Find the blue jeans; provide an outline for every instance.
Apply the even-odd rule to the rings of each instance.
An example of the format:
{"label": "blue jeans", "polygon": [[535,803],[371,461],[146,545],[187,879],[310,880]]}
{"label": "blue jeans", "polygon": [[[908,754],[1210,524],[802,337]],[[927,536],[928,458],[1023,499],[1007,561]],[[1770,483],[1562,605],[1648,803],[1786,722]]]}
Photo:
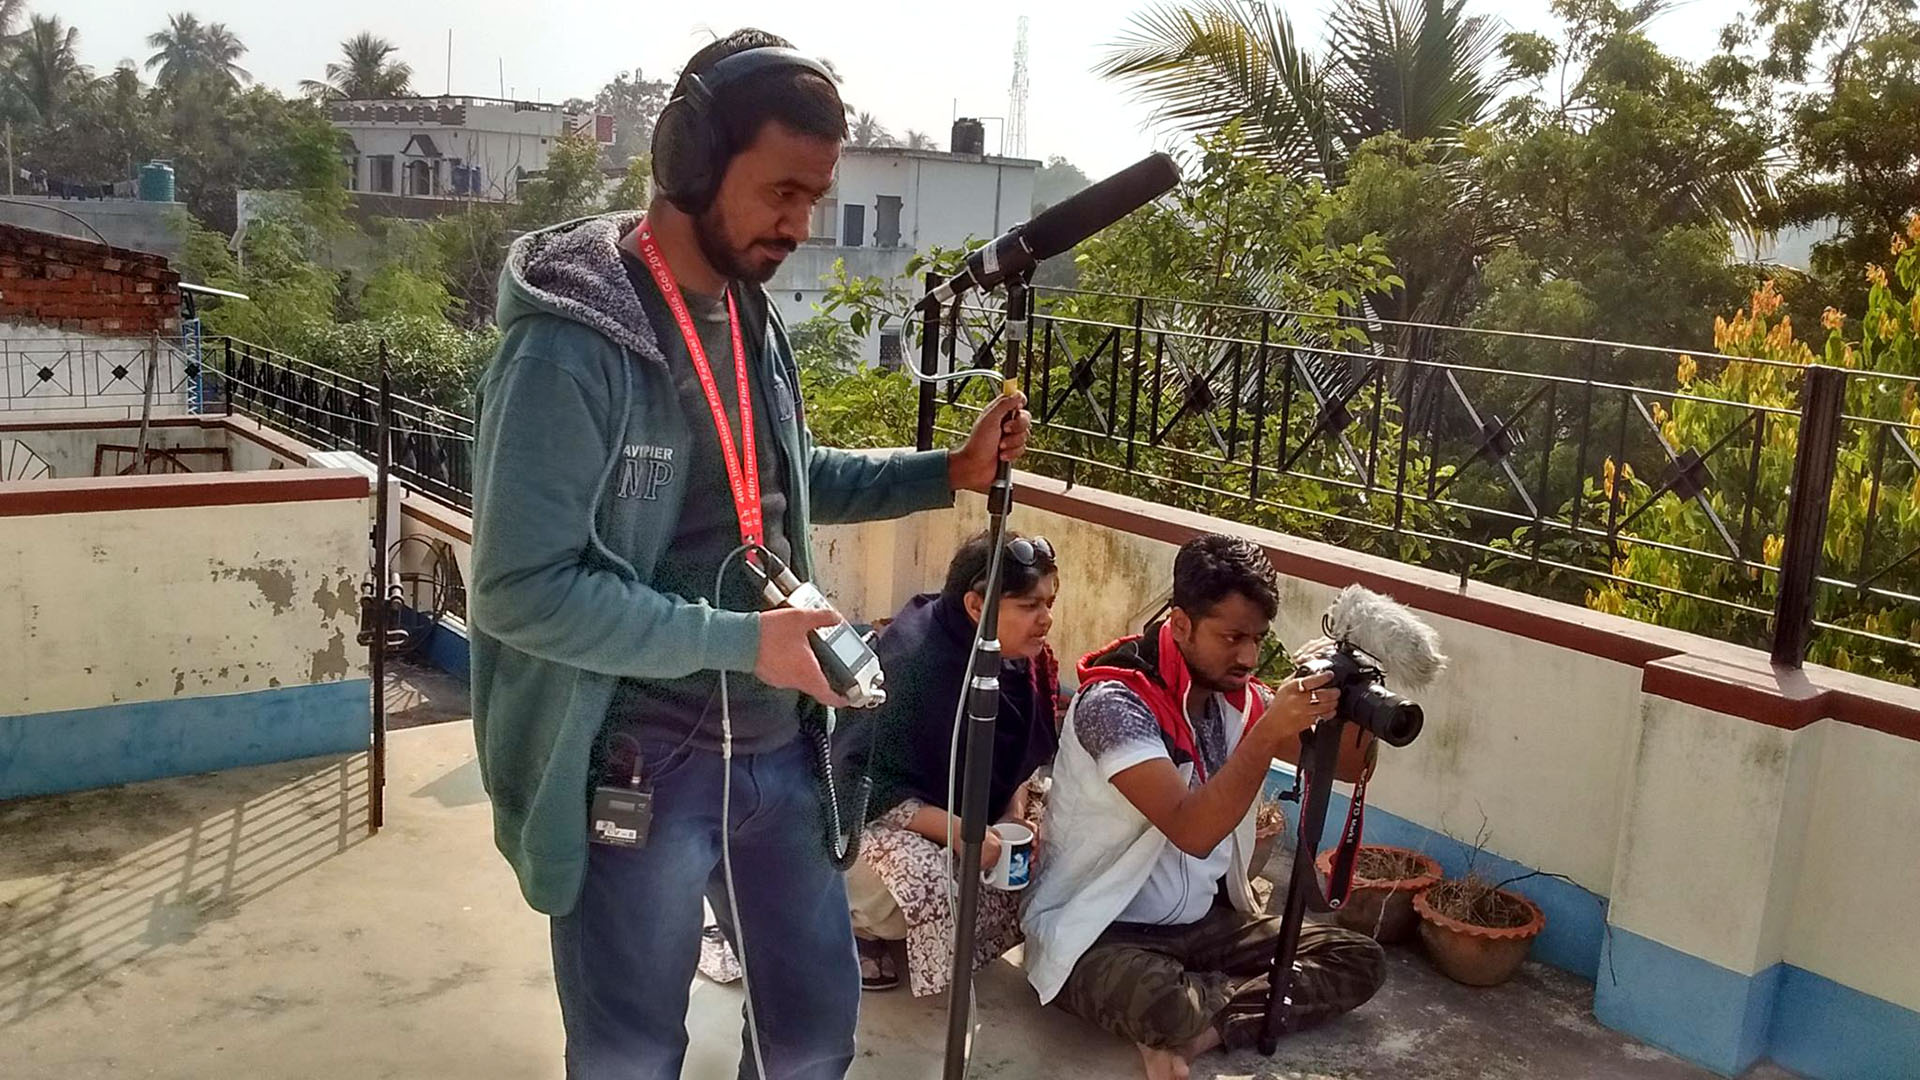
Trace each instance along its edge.
{"label": "blue jeans", "polygon": [[[731,942],[745,934],[745,962],[769,1080],[840,1080],[852,1061],[860,991],[859,972],[843,880],[825,856],[819,795],[806,741],[800,738],[775,751],[734,757],[730,837],[740,912],[729,911],[721,862],[721,785],[725,764],[718,753],[645,745],[654,787],[652,834],[642,849],[620,849],[592,843],[582,894],[573,911],[551,921],[552,950],[565,1031],[568,1080],[668,1080],[679,1077],[688,1040],[685,1021],[703,925],[702,898],[709,900]],[[743,1029],[741,1079],[755,1080],[755,1068]]]}

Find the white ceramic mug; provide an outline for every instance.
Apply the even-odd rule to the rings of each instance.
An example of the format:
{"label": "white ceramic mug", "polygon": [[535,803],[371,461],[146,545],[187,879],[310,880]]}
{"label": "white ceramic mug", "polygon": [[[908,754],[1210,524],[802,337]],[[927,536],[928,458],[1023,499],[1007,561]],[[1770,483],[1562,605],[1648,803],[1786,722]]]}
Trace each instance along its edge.
{"label": "white ceramic mug", "polygon": [[1000,839],[999,859],[994,866],[983,873],[983,882],[991,887],[1006,891],[1021,891],[1029,884],[1034,841],[1034,833],[1021,823],[1004,822],[991,825],[992,832]]}

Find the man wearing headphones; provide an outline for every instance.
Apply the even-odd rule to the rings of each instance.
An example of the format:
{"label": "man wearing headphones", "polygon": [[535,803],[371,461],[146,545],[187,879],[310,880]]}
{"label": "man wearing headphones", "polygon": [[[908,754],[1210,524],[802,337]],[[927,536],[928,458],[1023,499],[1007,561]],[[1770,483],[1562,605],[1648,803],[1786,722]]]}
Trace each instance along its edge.
{"label": "man wearing headphones", "polygon": [[[699,51],[686,66],[653,138],[656,197],[645,213],[621,213],[555,226],[515,242],[500,287],[501,346],[479,385],[471,619],[476,740],[500,846],[532,907],[549,915],[570,1077],[677,1077],[687,1044],[685,1017],[707,901],[745,955],[750,1029],[740,1074],[798,1078],[841,1078],[851,1060],[860,983],[844,887],[824,848],[822,807],[801,714],[839,701],[811,652],[807,632],[834,619],[801,610],[764,610],[747,551],[760,550],[810,577],[809,521],[860,521],[950,505],[955,489],[986,490],[998,463],[1023,451],[1029,421],[1017,394],[994,403],[959,450],[863,455],[814,446],[804,424],[791,348],[761,286],[808,233],[813,204],[829,191],[847,127],[831,71],[773,35],[744,29]],[[722,868],[723,833],[731,847],[734,907]]]}

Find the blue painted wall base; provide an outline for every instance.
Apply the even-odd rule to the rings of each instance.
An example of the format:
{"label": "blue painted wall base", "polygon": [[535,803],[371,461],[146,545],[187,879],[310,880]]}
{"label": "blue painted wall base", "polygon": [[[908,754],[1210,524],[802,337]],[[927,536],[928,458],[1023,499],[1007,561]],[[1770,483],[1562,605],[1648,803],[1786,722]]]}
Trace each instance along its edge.
{"label": "blue painted wall base", "polygon": [[277,688],[241,694],[181,698],[0,718],[0,799],[49,794],[366,749],[371,735],[371,680],[355,679],[331,683]]}
{"label": "blue painted wall base", "polygon": [[1783,965],[1769,1040],[1769,1056],[1780,1065],[1816,1080],[1883,1080],[1895,1077],[1920,1077],[1920,1013],[1796,967]]}
{"label": "blue painted wall base", "polygon": [[1783,962],[1752,975],[1742,975],[1615,926],[1609,935],[1609,961],[1619,980],[1604,978],[1596,986],[1595,1015],[1605,1024],[1728,1076],[1735,1076],[1764,1058],[1814,1080],[1887,1080],[1920,1076],[1920,1013]]}
{"label": "blue painted wall base", "polygon": [[470,646],[462,625],[453,620],[445,620],[429,629],[427,620],[409,611],[402,624],[428,635],[419,650],[419,657],[439,669],[464,681],[470,682]]}
{"label": "blue painted wall base", "polygon": [[1607,974],[1596,982],[1595,1015],[1602,1023],[1728,1076],[1741,1072],[1764,1056],[1780,981],[1780,965],[1754,976],[1743,975],[1618,927],[1612,927],[1606,946]]}

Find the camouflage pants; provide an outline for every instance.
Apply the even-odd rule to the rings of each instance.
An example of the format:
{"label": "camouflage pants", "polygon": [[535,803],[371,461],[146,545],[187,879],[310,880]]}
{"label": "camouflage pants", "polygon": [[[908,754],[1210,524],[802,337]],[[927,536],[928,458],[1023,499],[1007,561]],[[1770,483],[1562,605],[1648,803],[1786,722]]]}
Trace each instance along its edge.
{"label": "camouflage pants", "polygon": [[[1264,1015],[1271,965],[1280,923],[1276,917],[1243,914],[1223,904],[1192,925],[1161,927],[1116,922],[1081,956],[1057,1000],[1064,1009],[1134,1042],[1161,1049],[1178,1048],[1212,1027],[1219,1029],[1229,1049],[1254,1045]],[[1369,1000],[1382,984],[1385,972],[1383,951],[1371,938],[1336,927],[1309,923],[1303,927],[1297,953],[1298,971],[1290,995],[1294,1002],[1289,1030],[1300,1030],[1353,1009]]]}

